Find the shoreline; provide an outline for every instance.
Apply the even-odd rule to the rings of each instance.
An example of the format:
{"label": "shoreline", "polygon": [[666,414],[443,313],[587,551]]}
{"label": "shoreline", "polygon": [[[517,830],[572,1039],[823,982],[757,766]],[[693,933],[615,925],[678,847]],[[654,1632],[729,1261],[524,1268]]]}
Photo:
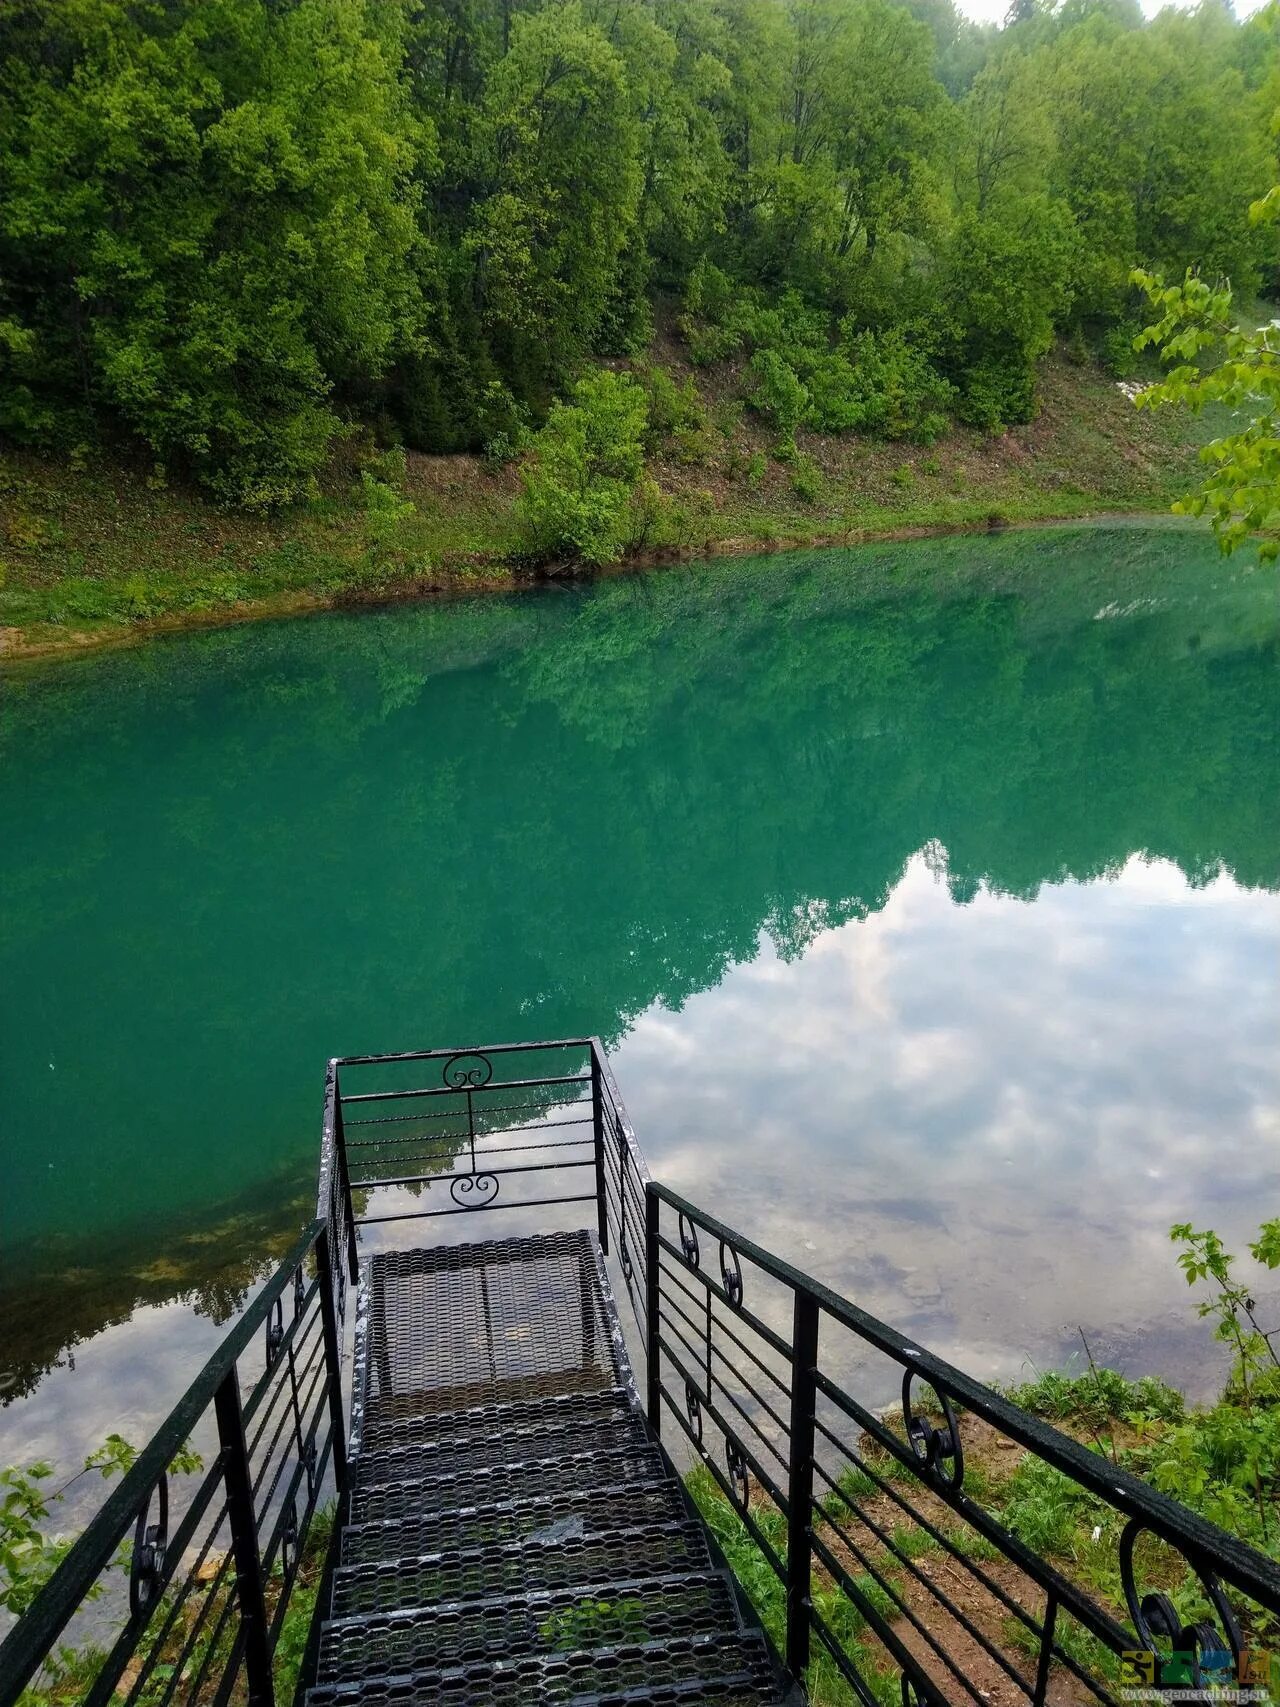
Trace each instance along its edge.
{"label": "shoreline", "polygon": [[757,555],[761,556],[968,535],[1066,527],[1074,524],[1167,526],[1173,529],[1193,529],[1196,525],[1172,514],[1163,499],[1146,508],[1134,505],[1123,509],[1047,505],[1040,511],[1011,517],[994,508],[985,516],[932,522],[902,522],[769,537],[730,535],[687,544],[645,547],[624,554],[617,563],[596,568],[569,563],[523,573],[496,553],[489,564],[471,559],[476,570],[442,580],[410,575],[373,586],[342,588],[326,593],[291,590],[215,609],[174,611],[128,623],[104,623],[98,628],[35,633],[20,627],[0,627],[0,672],[8,665],[36,664],[133,646],[168,635],[304,616],[340,609],[376,608],[405,603],[512,594],[571,581],[586,582],[693,562]]}

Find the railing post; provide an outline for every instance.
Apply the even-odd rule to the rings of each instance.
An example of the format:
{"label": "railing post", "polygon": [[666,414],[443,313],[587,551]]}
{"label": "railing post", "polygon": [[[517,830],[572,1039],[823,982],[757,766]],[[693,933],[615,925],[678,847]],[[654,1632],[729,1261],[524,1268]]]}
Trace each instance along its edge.
{"label": "railing post", "polygon": [[593,1040],[591,1047],[591,1074],[593,1126],[599,1242],[603,1253],[608,1256],[609,1248],[604,1145],[605,1136],[602,1074],[597,1046]]}
{"label": "railing post", "polygon": [[645,1193],[646,1365],[647,1379],[647,1412],[649,1422],[655,1436],[661,1435],[661,1401],[659,1331],[659,1200],[651,1182],[646,1182]]}
{"label": "railing post", "polygon": [[334,1292],[333,1256],[330,1249],[330,1223],[322,1227],[316,1243],[318,1285],[319,1289],[325,1362],[327,1371],[334,1474],[339,1493],[344,1488],[346,1477],[346,1449],[345,1422],[341,1381],[341,1349]]}
{"label": "railing post", "polygon": [[787,1592],[786,1666],[794,1678],[801,1679],[810,1657],[810,1599],[811,1595],[813,1462],[815,1445],[816,1371],[820,1309],[814,1297],[798,1290],[794,1298],[791,1386]]}
{"label": "railing post", "polygon": [[274,1689],[261,1559],[258,1545],[257,1526],[237,1372],[234,1363],[215,1391],[215,1410],[222,1458],[242,1632],[249,1707],[274,1707]]}
{"label": "railing post", "polygon": [[335,1160],[338,1171],[337,1188],[341,1193],[345,1219],[348,1269],[351,1283],[356,1285],[359,1277],[357,1236],[351,1196],[351,1188],[346,1151],[339,1076],[335,1066],[333,1083],[334,1105],[334,1138]]}

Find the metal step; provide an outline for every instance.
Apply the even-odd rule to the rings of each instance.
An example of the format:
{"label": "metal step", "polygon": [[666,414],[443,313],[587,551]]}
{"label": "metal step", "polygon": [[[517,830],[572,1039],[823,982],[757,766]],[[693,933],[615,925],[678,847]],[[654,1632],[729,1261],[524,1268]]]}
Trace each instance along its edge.
{"label": "metal step", "polygon": [[453,1444],[468,1445],[485,1436],[510,1433],[531,1434],[541,1429],[554,1434],[574,1427],[581,1430],[610,1429],[635,1413],[632,1398],[624,1388],[613,1385],[584,1393],[579,1391],[558,1395],[533,1397],[505,1403],[483,1404],[443,1412],[419,1407],[420,1395],[371,1401],[364,1411],[359,1451],[365,1456],[406,1445]]}
{"label": "metal step", "polygon": [[579,1437],[571,1450],[562,1448],[540,1457],[536,1451],[507,1463],[488,1464],[474,1481],[461,1480],[449,1462],[434,1464],[434,1474],[423,1475],[421,1459],[397,1460],[396,1475],[384,1471],[366,1484],[357,1480],[351,1496],[350,1522],[360,1524],[392,1519],[411,1510],[424,1516],[458,1510],[460,1487],[488,1504],[513,1503],[545,1493],[548,1488],[612,1489],[624,1486],[657,1485],[672,1478],[658,1446],[608,1439],[591,1444]]}
{"label": "metal step", "polygon": [[533,1589],[550,1589],[638,1576],[708,1572],[712,1565],[702,1525],[688,1520],[607,1530],[590,1537],[567,1537],[534,1545],[529,1540],[338,1567],[333,1576],[330,1617],[334,1619],[411,1608],[422,1609],[465,1598],[510,1595]]}
{"label": "metal step", "polygon": [[663,1641],[682,1636],[731,1633],[739,1626],[733,1594],[723,1573],[614,1580],[585,1586],[437,1605],[426,1611],[406,1609],[374,1616],[331,1621],[323,1627],[318,1675],[321,1681],[350,1681],[391,1674],[416,1673],[486,1660]]}
{"label": "metal step", "polygon": [[376,1254],[365,1267],[363,1290],[368,1298],[366,1400],[405,1398],[443,1410],[538,1393],[553,1394],[584,1386],[609,1387],[626,1380],[619,1342],[614,1338],[597,1262],[598,1245],[591,1233],[579,1232]]}
{"label": "metal step", "polygon": [[308,1707],[416,1707],[439,1703],[452,1707],[537,1707],[548,1702],[560,1707],[607,1707],[627,1703],[637,1707],[693,1707],[703,1702],[746,1707],[777,1707],[785,1699],[762,1640],[754,1635],[682,1636],[670,1640],[472,1664],[348,1683],[322,1683],[307,1692]]}
{"label": "metal step", "polygon": [[645,1446],[650,1439],[644,1420],[637,1412],[619,1409],[607,1425],[586,1426],[572,1413],[497,1433],[473,1432],[460,1437],[450,1434],[424,1443],[410,1442],[373,1453],[363,1451],[351,1467],[355,1485],[362,1488],[389,1481],[426,1480],[447,1471],[457,1477],[483,1476],[486,1471],[508,1465],[570,1456],[594,1442],[608,1441],[612,1446]]}
{"label": "metal step", "polygon": [[397,1500],[397,1509],[380,1520],[352,1523],[342,1531],[341,1564],[358,1564],[480,1545],[500,1545],[525,1541],[531,1545],[568,1536],[588,1537],[609,1529],[679,1520],[686,1514],[676,1481],[670,1478],[650,1485],[607,1482],[605,1486],[584,1487],[576,1483],[568,1494],[546,1493],[547,1482],[539,1477],[536,1497],[492,1500],[445,1511],[425,1511],[420,1502]]}

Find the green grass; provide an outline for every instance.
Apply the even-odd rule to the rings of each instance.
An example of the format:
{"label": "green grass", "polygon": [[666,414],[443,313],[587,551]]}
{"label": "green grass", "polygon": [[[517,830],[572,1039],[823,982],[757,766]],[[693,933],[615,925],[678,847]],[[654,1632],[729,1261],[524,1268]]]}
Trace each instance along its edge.
{"label": "green grass", "polygon": [[[84,467],[21,452],[0,458],[0,622],[11,650],[55,650],[145,630],[404,595],[510,587],[521,581],[515,470],[491,470],[474,458],[409,458],[402,474],[394,457],[367,456],[368,479],[355,467],[334,467],[325,494],[286,513],[264,516],[218,510],[181,485],[159,485],[141,468],[105,458]],[[806,439],[801,457],[786,465],[775,458],[758,422],[717,402],[708,409],[725,417],[722,431],[672,435],[658,444],[650,466],[663,496],[641,555],[662,558],[871,538],[896,532],[1075,517],[1104,510],[1162,510],[1196,478],[1195,444],[1210,428],[1170,413],[1137,412],[1102,371],[1054,360],[1043,369],[1040,419],[994,438],[960,429],[927,449],[844,436]]]}

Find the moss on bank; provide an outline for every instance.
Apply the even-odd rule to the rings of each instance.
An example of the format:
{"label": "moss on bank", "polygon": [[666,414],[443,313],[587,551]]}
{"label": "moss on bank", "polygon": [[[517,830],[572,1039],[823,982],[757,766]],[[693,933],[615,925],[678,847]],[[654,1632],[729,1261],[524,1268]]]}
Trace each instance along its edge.
{"label": "moss on bank", "polygon": [[[104,461],[82,467],[12,452],[0,458],[0,656],[62,651],[163,629],[394,597],[512,588],[530,577],[519,561],[516,470],[491,468],[475,457],[410,457],[394,492],[382,481],[360,481],[350,463],[334,470],[327,491],[305,506],[269,517],[218,510],[183,488],[155,484],[142,469]],[[930,448],[810,434],[798,464],[775,460],[765,428],[702,376],[706,425],[698,434],[672,433],[650,463],[663,499],[632,562],[869,539],[914,530],[969,528],[1125,510],[1163,510],[1191,483],[1204,426],[1173,415],[1140,413],[1104,372],[1054,359],[1042,372],[1041,413],[1032,424],[993,436],[960,429]]]}

